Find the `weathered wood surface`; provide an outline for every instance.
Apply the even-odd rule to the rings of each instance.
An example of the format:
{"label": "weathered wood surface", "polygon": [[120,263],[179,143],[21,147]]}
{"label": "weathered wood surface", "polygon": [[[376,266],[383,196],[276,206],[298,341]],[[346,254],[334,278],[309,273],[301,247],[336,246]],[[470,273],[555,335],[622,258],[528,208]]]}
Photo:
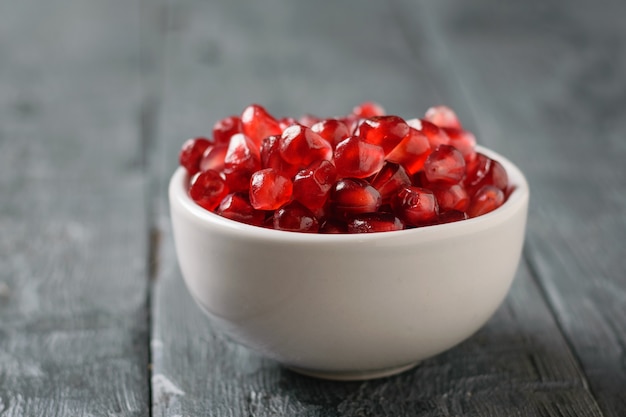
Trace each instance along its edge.
{"label": "weathered wood surface", "polygon": [[[626,416],[626,268],[623,245],[626,240],[626,60],[625,2],[582,2],[534,1],[505,4],[491,0],[452,1],[326,2],[271,0],[260,2],[182,0],[178,1],[0,1],[0,416],[154,415],[161,416]],[[304,378],[221,338],[194,305],[183,284],[174,253],[165,194],[168,177],[175,170],[177,149],[186,137],[208,133],[215,119],[237,112],[251,102],[261,102],[274,113],[297,116],[305,111],[328,115],[347,112],[355,103],[373,98],[392,112],[411,118],[435,102],[451,104],[482,143],[509,156],[527,173],[531,187],[531,206],[524,258],[508,298],[490,322],[468,341],[402,375],[366,382],[338,383]]]}
{"label": "weathered wood surface", "polygon": [[142,100],[140,88],[138,2],[127,1],[55,0],[49,1],[11,0],[0,2],[0,416],[146,416],[149,412],[147,274],[147,226],[139,119]]}

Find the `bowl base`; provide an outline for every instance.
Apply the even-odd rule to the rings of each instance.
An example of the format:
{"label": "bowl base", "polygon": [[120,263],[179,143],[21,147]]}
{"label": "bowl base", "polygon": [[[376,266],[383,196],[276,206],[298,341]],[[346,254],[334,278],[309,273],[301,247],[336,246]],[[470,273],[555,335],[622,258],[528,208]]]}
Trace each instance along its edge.
{"label": "bowl base", "polygon": [[320,371],[289,366],[287,368],[297,373],[307,376],[323,379],[341,381],[354,381],[374,379],[391,376],[411,369],[418,365],[420,361],[396,367],[367,371]]}

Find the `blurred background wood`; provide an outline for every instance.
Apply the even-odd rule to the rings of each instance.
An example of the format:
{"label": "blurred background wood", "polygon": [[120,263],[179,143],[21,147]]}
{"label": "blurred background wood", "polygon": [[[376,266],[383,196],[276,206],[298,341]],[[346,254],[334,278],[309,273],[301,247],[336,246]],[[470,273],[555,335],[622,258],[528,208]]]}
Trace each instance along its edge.
{"label": "blurred background wood", "polygon": [[[57,0],[46,2],[8,0],[0,4],[0,416],[58,415],[253,416],[622,416],[626,414],[626,269],[623,246],[626,239],[626,76],[625,2],[532,1],[506,4],[492,0],[393,1],[379,4],[350,0],[332,3],[274,0],[260,2],[180,0],[91,1]],[[441,102],[452,106],[481,143],[508,156],[526,172],[532,191],[525,255],[509,297],[487,325],[466,342],[404,374],[374,381],[343,383],[301,377],[222,338],[194,305],[182,282],[173,250],[166,198],[166,184],[176,165],[178,148],[187,137],[209,134],[214,120],[240,112],[248,103],[259,102],[278,115],[341,115],[365,99],[378,101],[391,113],[410,118]]]}

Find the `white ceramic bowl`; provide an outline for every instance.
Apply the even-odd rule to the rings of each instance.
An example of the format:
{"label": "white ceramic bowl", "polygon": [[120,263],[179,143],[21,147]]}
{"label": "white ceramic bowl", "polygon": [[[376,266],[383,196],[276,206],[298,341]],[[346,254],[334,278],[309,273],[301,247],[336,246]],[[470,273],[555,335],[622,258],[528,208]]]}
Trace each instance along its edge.
{"label": "white ceramic bowl", "polygon": [[479,147],[481,152],[503,164],[515,189],[503,206],[483,216],[459,222],[400,231],[368,234],[325,235],[277,231],[235,222],[206,211],[191,200],[186,191],[187,174],[181,167],[175,172],[168,187],[176,251],[183,277],[192,296],[219,329],[240,343],[304,374],[333,379],[365,379],[389,375],[409,368],[424,359],[446,350],[469,337],[486,322],[505,298],[517,268],[524,238],[529,192],[525,177],[510,161],[493,152]]}

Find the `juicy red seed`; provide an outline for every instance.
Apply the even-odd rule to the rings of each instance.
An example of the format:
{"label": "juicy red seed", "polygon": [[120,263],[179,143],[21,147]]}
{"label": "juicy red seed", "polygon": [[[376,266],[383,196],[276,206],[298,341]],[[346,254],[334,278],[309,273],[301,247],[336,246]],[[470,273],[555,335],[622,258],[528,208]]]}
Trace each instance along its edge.
{"label": "juicy red seed", "polygon": [[224,180],[217,171],[211,170],[197,173],[191,181],[189,192],[190,196],[197,204],[210,211],[212,211],[219,205],[222,200],[229,192],[228,188]]}
{"label": "juicy red seed", "polygon": [[243,128],[242,123],[240,117],[232,115],[227,117],[216,122],[213,127],[213,138],[217,144],[223,144],[227,145],[229,142],[231,137],[235,134],[243,132]]}
{"label": "juicy red seed", "polygon": [[402,140],[406,136],[409,131],[409,127],[403,119],[397,116],[378,116],[366,119],[359,125],[357,135],[362,137],[366,142],[380,146],[384,149],[385,155],[392,151]]}
{"label": "juicy red seed", "polygon": [[327,219],[322,225],[319,230],[320,233],[329,234],[343,234],[347,233],[347,225],[343,222],[339,220],[335,219]]}
{"label": "juicy red seed", "polygon": [[274,212],[273,221],[274,229],[294,232],[315,233],[319,231],[319,222],[312,212],[298,202],[293,202]]}
{"label": "juicy red seed", "polygon": [[214,170],[219,172],[223,171],[225,158],[228,148],[228,144],[215,144],[207,148],[201,158],[199,166],[201,171]]}
{"label": "juicy red seed", "polygon": [[419,187],[409,186],[402,188],[392,201],[392,205],[397,216],[408,225],[419,226],[431,224],[437,219],[438,213],[438,208],[437,201],[432,191]]}
{"label": "juicy red seed", "polygon": [[505,197],[503,191],[494,186],[486,185],[481,188],[472,198],[467,213],[470,218],[476,217],[492,211],[499,207],[504,203]]}
{"label": "juicy red seed", "polygon": [[438,216],[437,220],[437,224],[442,224],[454,222],[468,219],[468,216],[466,212],[454,210],[450,210],[443,213]]}
{"label": "juicy red seed", "polygon": [[405,168],[408,173],[413,174],[422,169],[425,161],[431,151],[431,147],[426,136],[415,128],[409,128],[409,131],[399,144],[387,155],[386,160],[400,164]]}
{"label": "juicy red seed", "polygon": [[298,119],[298,124],[299,124],[306,127],[311,127],[317,123],[321,120],[319,117],[309,114],[305,114]]}
{"label": "juicy red seed", "polygon": [[322,208],[326,202],[328,198],[330,190],[336,180],[337,175],[335,166],[329,161],[324,160],[313,163],[312,165],[296,174],[293,181],[293,198],[311,210]]}
{"label": "juicy red seed", "polygon": [[468,164],[466,178],[464,179],[464,183],[471,195],[474,193],[480,188],[485,185],[492,185],[504,191],[505,191],[508,185],[508,176],[506,171],[502,165],[497,161],[491,159],[483,154],[477,153],[475,159]]}
{"label": "juicy red seed", "polygon": [[457,115],[452,109],[446,106],[441,105],[439,106],[435,106],[428,109],[425,114],[425,119],[430,122],[437,125],[437,126],[449,128],[461,129],[462,127]]}
{"label": "juicy red seed", "polygon": [[439,183],[454,184],[459,182],[464,178],[466,165],[462,154],[455,148],[449,145],[440,145],[429,155],[424,164],[424,174],[428,182],[433,183]]}
{"label": "juicy red seed", "polygon": [[450,139],[444,130],[443,130],[436,125],[430,122],[425,120],[416,119],[412,119],[406,122],[408,125],[422,132],[427,138],[429,142],[432,149],[434,149],[438,146],[444,144],[450,144]]}
{"label": "juicy red seed", "polygon": [[442,211],[454,210],[463,212],[467,210],[470,202],[470,199],[468,194],[464,187],[460,184],[453,184],[451,185],[437,185],[430,188],[434,193],[438,203],[439,209]]}
{"label": "juicy red seed", "polygon": [[462,154],[466,161],[471,161],[475,158],[476,154],[475,148],[476,144],[476,138],[471,132],[460,129],[450,128],[443,128],[443,131],[447,134],[450,139],[450,144],[459,150]]}
{"label": "juicy red seed", "polygon": [[216,211],[217,214],[232,220],[259,226],[263,225],[265,220],[265,212],[259,210],[255,210],[250,203],[247,193],[230,193],[220,203]]}
{"label": "juicy red seed", "polygon": [[251,205],[258,210],[275,210],[288,203],[291,199],[293,187],[292,181],[288,178],[278,173],[273,168],[267,168],[255,172],[251,177],[250,182],[249,197]]}
{"label": "juicy red seed", "polygon": [[309,128],[299,125],[293,125],[288,128],[282,133],[279,148],[281,157],[287,162],[302,168],[309,166],[313,162],[321,160],[331,160],[333,153],[332,147],[330,143]]}
{"label": "juicy red seed", "polygon": [[391,199],[402,187],[411,185],[411,180],[402,166],[398,164],[390,162],[386,162],[381,169],[370,182],[373,187],[380,193],[383,205],[389,203]]}
{"label": "juicy red seed", "polygon": [[382,106],[374,102],[368,101],[369,102],[364,102],[358,105],[353,108],[352,114],[360,118],[369,118],[377,116],[381,116],[385,115],[385,111]]}
{"label": "juicy red seed", "polygon": [[378,172],[383,166],[385,155],[382,147],[365,142],[364,140],[357,136],[353,136],[340,142],[336,147],[334,155],[335,165],[337,169],[338,177],[366,178]]}
{"label": "juicy red seed", "polygon": [[263,107],[256,104],[252,104],[243,110],[241,117],[242,129],[243,133],[247,136],[259,147],[264,138],[271,135],[281,135],[282,129],[278,121]]}
{"label": "juicy red seed", "polygon": [[350,131],[347,125],[343,122],[339,120],[335,119],[324,119],[317,123],[312,126],[311,130],[319,134],[323,138],[325,139],[334,147],[340,142],[350,137]]}
{"label": "juicy red seed", "polygon": [[260,151],[261,164],[262,168],[273,168],[279,173],[291,179],[299,170],[298,166],[290,164],[283,160],[280,154],[280,136],[276,135],[273,135],[263,139]]}
{"label": "juicy red seed", "polygon": [[224,165],[224,173],[226,177],[226,181],[231,191],[246,191],[249,186],[249,179],[254,172],[260,169],[260,153],[253,141],[243,134],[236,134],[231,139],[225,156]]}
{"label": "juicy red seed", "polygon": [[193,175],[200,170],[200,161],[204,152],[211,144],[210,140],[201,137],[187,140],[182,146],[179,155],[179,162],[187,171],[189,175]]}
{"label": "juicy red seed", "polygon": [[347,229],[348,233],[367,233],[380,232],[395,231],[404,229],[404,225],[400,219],[389,213],[366,213],[364,214],[358,215],[350,219],[347,225]]}
{"label": "juicy red seed", "polygon": [[342,216],[362,213],[375,212],[381,206],[382,200],[378,191],[364,180],[349,178],[345,178],[340,180],[332,187],[329,199],[331,209],[335,215]]}

